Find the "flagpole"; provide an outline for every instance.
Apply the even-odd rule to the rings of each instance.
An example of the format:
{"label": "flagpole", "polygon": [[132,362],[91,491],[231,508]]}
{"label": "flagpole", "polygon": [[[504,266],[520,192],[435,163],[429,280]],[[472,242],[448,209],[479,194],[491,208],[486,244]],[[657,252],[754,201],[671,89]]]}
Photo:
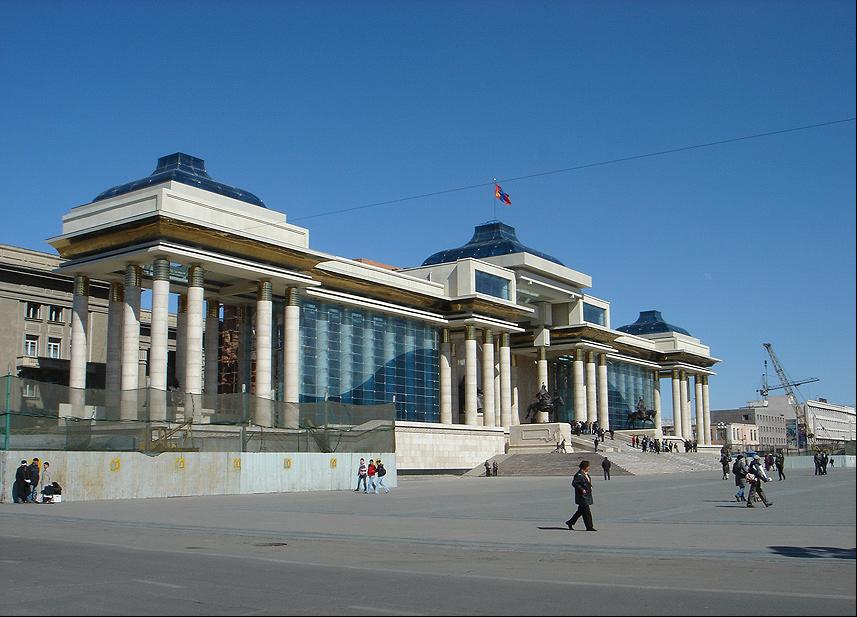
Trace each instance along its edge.
{"label": "flagpole", "polygon": [[[496,213],[496,208],[497,202],[496,193],[492,199],[493,203],[493,218],[495,222],[497,220]],[[493,179],[494,183],[494,190],[496,191],[497,180],[496,177]]]}

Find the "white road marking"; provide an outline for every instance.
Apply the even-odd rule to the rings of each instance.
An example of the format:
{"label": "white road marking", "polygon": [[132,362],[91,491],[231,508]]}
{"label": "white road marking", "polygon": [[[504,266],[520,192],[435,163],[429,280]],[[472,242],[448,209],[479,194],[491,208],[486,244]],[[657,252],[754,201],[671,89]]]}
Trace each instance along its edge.
{"label": "white road marking", "polygon": [[184,589],[184,586],[144,579],[130,579],[135,582],[170,588],[175,589]]}

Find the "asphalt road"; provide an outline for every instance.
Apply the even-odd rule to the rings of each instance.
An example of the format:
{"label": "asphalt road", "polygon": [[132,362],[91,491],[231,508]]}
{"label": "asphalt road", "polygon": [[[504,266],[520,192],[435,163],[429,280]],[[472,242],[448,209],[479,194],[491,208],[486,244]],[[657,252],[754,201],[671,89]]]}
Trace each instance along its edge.
{"label": "asphalt road", "polygon": [[46,505],[0,504],[0,613],[7,615],[159,614],[186,615],[322,614],[329,615],[694,614],[855,615],[855,472],[840,469],[823,478],[793,471],[787,480],[766,485],[774,507],[747,509],[733,501],[734,485],[709,474],[617,477],[607,483],[596,478],[594,514],[598,533],[566,530],[563,523],[572,511],[567,478],[406,478],[388,495],[339,492],[137,500]]}

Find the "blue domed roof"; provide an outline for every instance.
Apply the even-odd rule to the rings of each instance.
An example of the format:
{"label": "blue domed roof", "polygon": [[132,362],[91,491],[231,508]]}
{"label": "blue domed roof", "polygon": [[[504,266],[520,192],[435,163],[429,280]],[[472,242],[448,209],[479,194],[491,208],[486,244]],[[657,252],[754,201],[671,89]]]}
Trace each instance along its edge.
{"label": "blue domed roof", "polygon": [[255,195],[247,191],[220,183],[212,179],[206,171],[204,160],[182,153],[175,154],[159,158],[157,166],[153,173],[148,177],[111,188],[99,194],[93,201],[104,200],[171,180],[192,186],[258,206],[265,207],[264,203]]}
{"label": "blue domed roof", "polygon": [[518,253],[529,253],[560,265],[564,265],[559,260],[551,256],[523,245],[518,239],[514,228],[498,221],[491,221],[475,227],[473,238],[466,244],[458,248],[441,251],[432,255],[423,262],[423,266],[454,262],[460,259],[467,258],[481,259],[487,257]]}
{"label": "blue domed roof", "polygon": [[641,311],[637,321],[631,324],[617,328],[619,331],[635,335],[640,335],[669,332],[675,332],[686,335],[691,336],[689,332],[682,328],[665,322],[660,311],[653,310],[649,311]]}

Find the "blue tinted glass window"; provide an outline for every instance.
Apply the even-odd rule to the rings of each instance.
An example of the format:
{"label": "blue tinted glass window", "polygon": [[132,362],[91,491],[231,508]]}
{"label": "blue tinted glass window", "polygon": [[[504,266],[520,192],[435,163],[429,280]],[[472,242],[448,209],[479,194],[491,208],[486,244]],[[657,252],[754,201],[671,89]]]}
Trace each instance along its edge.
{"label": "blue tinted glass window", "polygon": [[437,329],[417,321],[335,306],[327,303],[304,301],[301,306],[300,340],[301,358],[300,400],[310,402],[327,399],[356,404],[378,404],[395,402],[398,419],[439,422],[438,370],[438,334]]}
{"label": "blue tinted glass window", "polygon": [[628,414],[636,409],[637,401],[642,398],[646,410],[654,408],[654,375],[653,370],[642,366],[610,361],[607,366],[608,370],[608,409],[610,426],[615,429],[623,429],[628,428]]}
{"label": "blue tinted glass window", "polygon": [[505,300],[509,300],[509,281],[504,278],[481,271],[477,270],[475,273],[475,280],[476,292],[500,298]]}
{"label": "blue tinted glass window", "polygon": [[584,303],[583,311],[584,313],[584,321],[602,326],[606,326],[606,317],[605,319],[606,312],[604,308],[598,307],[588,303]]}

